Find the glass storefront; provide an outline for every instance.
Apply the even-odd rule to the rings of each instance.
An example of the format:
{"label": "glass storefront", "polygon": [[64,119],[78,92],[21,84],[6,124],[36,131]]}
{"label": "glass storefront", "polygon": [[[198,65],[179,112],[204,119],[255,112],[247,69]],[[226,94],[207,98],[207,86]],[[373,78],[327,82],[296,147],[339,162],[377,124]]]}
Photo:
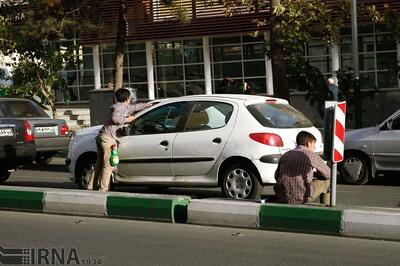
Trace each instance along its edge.
{"label": "glass storefront", "polygon": [[[138,99],[147,99],[148,97],[146,52],[145,45],[144,43],[139,43],[137,44],[127,44],[125,48],[124,59],[123,87],[136,88]],[[115,51],[115,45],[100,45],[100,58],[101,80],[101,87],[107,87],[114,83]]]}
{"label": "glass storefront", "polygon": [[203,53],[203,46],[202,39],[194,39],[190,40],[177,40],[154,42],[154,54],[155,82],[156,98],[173,97],[194,94],[205,94],[205,88],[204,64]]}
{"label": "glass storefront", "polygon": [[243,93],[242,86],[244,82],[250,82],[257,93],[266,93],[266,82],[265,57],[264,36],[262,35],[255,37],[248,35],[243,35],[239,36],[227,36],[210,38],[212,75],[213,92],[218,94],[223,86],[223,79],[226,78],[233,79],[235,82],[233,86],[228,89],[227,93]]}
{"label": "glass storefront", "polygon": [[[382,89],[389,88],[398,88],[398,83],[396,75],[394,71],[397,65],[397,61],[396,42],[395,37],[384,28],[372,25],[359,26],[359,34],[358,39],[359,45],[360,83],[362,89],[371,89],[378,88]],[[345,29],[341,34],[341,67],[352,67],[352,50],[351,29]]]}
{"label": "glass storefront", "polygon": [[[242,86],[244,82],[250,82],[257,93],[266,94],[266,69],[264,36],[260,35],[256,37],[249,35],[243,34],[234,36],[213,36],[209,38],[211,66],[211,78],[213,93],[218,93],[224,78],[235,80],[234,86],[230,87],[228,93],[243,93]],[[205,81],[202,37],[190,39],[164,40],[153,42],[153,54],[155,97],[160,98],[205,93]],[[359,26],[359,45],[360,77],[362,89],[383,88],[398,88],[398,81],[394,71],[397,61],[397,46],[395,37],[383,28],[371,26]],[[66,68],[62,74],[68,84],[70,97],[69,101],[87,101],[89,97],[89,91],[95,88],[94,79],[93,48],[89,46],[83,46],[76,50],[76,56],[79,62],[76,66]],[[146,51],[145,43],[131,43],[126,45],[124,65],[124,86],[136,88],[139,99],[148,99],[148,93]],[[313,40],[305,46],[305,59],[327,76],[332,74],[332,59],[331,50],[322,40]],[[115,47],[111,44],[101,44],[100,49],[100,66],[101,86],[106,88],[109,83],[113,84]],[[340,68],[352,67],[352,52],[351,29],[346,29],[341,32],[340,49]],[[60,94],[57,99],[61,101],[67,101]]]}

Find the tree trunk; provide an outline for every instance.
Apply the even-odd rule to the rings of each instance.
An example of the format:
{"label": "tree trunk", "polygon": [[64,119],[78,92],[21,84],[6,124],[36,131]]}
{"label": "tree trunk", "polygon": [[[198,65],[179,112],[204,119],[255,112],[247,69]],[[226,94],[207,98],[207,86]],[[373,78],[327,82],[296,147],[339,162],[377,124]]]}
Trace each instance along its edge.
{"label": "tree trunk", "polygon": [[280,22],[280,18],[273,14],[274,7],[280,4],[281,0],[271,0],[271,32],[270,37],[271,59],[273,79],[274,95],[276,97],[285,99],[290,101],[289,88],[286,65],[285,61],[284,48],[279,40],[279,36],[281,36],[281,31],[279,27]]}
{"label": "tree trunk", "polygon": [[127,32],[127,0],[121,0],[119,10],[118,25],[116,42],[115,55],[115,63],[114,86],[114,92],[119,89],[123,87],[123,83],[124,50],[125,46],[125,39]]}

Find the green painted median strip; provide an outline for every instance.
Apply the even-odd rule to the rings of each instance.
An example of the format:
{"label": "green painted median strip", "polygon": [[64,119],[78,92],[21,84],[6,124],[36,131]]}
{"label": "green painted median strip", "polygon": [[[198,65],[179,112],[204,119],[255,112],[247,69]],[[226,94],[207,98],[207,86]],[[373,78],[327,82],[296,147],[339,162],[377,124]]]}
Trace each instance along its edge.
{"label": "green painted median strip", "polygon": [[187,216],[187,206],[189,203],[190,197],[186,197],[182,196],[178,197],[162,197],[158,198],[134,196],[107,196],[107,215],[113,217],[120,217],[140,219],[173,222],[186,222]]}
{"label": "green painted median strip", "polygon": [[4,190],[3,190],[0,189],[0,208],[3,209],[24,210],[33,211],[38,211],[43,212],[43,202],[44,194],[43,192],[29,191]]}
{"label": "green painted median strip", "polygon": [[342,213],[341,210],[334,209],[327,207],[318,207],[300,206],[277,204],[270,204],[266,205],[262,205],[260,209],[260,227],[263,229],[274,229],[288,231],[296,231],[318,233],[323,233],[340,234]]}

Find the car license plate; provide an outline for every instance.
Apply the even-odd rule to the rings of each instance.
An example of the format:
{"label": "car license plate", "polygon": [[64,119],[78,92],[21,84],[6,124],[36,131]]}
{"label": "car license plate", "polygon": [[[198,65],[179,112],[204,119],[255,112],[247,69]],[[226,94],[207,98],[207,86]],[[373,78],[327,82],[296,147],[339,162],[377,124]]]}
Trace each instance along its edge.
{"label": "car license plate", "polygon": [[38,133],[54,133],[55,131],[54,127],[35,127],[35,132]]}
{"label": "car license plate", "polygon": [[14,134],[13,129],[11,128],[4,128],[0,129],[0,137],[11,136],[15,135]]}

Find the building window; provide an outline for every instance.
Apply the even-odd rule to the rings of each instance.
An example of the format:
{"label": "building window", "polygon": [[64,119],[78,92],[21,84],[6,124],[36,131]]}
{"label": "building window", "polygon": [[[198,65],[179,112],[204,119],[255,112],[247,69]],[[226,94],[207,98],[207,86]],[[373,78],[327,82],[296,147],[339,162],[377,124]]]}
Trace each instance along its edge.
{"label": "building window", "polygon": [[223,86],[222,80],[226,77],[234,80],[235,82],[234,86],[230,87],[228,93],[243,93],[242,86],[244,82],[250,82],[257,93],[266,93],[266,80],[265,59],[264,36],[253,37],[249,35],[241,35],[239,36],[226,36],[210,38],[211,51],[212,77],[213,89],[214,93],[218,93],[221,86]]}
{"label": "building window", "polygon": [[194,39],[192,40],[184,40],[162,41],[154,43],[154,58],[156,98],[171,97],[194,94],[205,94],[205,89],[204,66],[202,39]]}
{"label": "building window", "polygon": [[330,75],[332,74],[331,65],[331,59],[330,50],[329,48],[323,40],[312,40],[306,44],[305,47],[305,58],[309,63],[311,65],[318,68],[324,76]]}
{"label": "building window", "polygon": [[[70,66],[66,66],[65,70],[61,72],[62,77],[67,81],[68,88],[69,101],[87,101],[89,98],[89,91],[95,89],[94,80],[93,57],[93,51],[92,47],[86,46],[80,46],[75,50],[74,54],[78,63],[75,65]],[[57,91],[57,101],[65,101],[64,95],[61,91]]]}
{"label": "building window", "polygon": [[[386,88],[397,88],[398,84],[395,71],[394,70],[397,65],[396,41],[394,35],[386,31],[384,27],[372,25],[365,25],[360,27],[358,39],[359,45],[359,59],[360,79],[361,89]],[[353,67],[351,29],[346,29],[342,31],[341,42],[341,68]]]}
{"label": "building window", "polygon": [[[136,89],[138,99],[148,99],[147,72],[146,54],[145,43],[138,43],[136,44],[128,44],[125,46],[124,61],[123,86]],[[105,44],[100,47],[100,57],[101,79],[102,87],[106,87],[109,83],[114,84],[115,54],[115,46]]]}

